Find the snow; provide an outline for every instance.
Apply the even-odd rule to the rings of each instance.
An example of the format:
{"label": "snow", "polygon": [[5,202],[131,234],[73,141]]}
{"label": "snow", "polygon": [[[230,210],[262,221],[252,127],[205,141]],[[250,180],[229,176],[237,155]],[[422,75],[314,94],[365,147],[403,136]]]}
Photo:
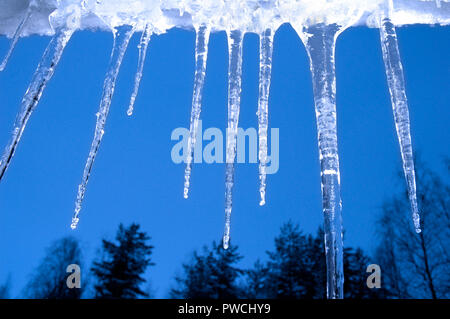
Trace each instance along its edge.
{"label": "snow", "polygon": [[[154,33],[162,33],[173,27],[191,28],[207,23],[213,30],[227,30],[238,29],[243,31],[260,33],[268,28],[276,30],[282,23],[301,22],[306,24],[340,22],[353,19],[352,25],[366,25],[372,27],[378,27],[377,13],[384,4],[384,0],[251,0],[244,1],[232,0],[128,0],[35,0],[35,6],[32,10],[32,18],[27,22],[22,31],[22,36],[33,34],[52,35],[64,19],[56,19],[64,16],[78,7],[82,7],[83,13],[79,29],[96,29],[107,30],[125,24],[135,25],[137,31],[142,31],[150,22]],[[450,25],[450,7],[449,0],[394,0],[394,8],[391,18],[396,26],[416,23]],[[29,0],[0,0],[0,34],[12,37],[26,15],[30,2]]]}

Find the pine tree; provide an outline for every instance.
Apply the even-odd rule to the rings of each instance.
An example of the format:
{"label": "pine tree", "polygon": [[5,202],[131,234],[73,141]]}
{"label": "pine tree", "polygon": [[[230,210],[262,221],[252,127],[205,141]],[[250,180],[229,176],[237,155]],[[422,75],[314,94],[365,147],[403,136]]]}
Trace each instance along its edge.
{"label": "pine tree", "polygon": [[315,273],[311,270],[315,260],[313,256],[314,251],[310,248],[312,244],[312,237],[305,236],[300,230],[298,226],[289,221],[281,227],[279,236],[275,238],[275,251],[271,252],[267,252],[269,259],[267,266],[269,270],[267,284],[268,297],[286,299],[313,298],[315,294],[316,283],[314,279]]}
{"label": "pine tree", "polygon": [[175,278],[178,287],[171,289],[171,298],[196,299],[204,298],[215,299],[223,299],[236,298],[240,296],[240,289],[237,282],[243,271],[234,266],[242,257],[237,251],[239,247],[231,245],[227,250],[213,241],[211,249],[205,246],[201,254],[195,251],[192,256],[190,263],[183,264],[183,274]]}
{"label": "pine tree", "polygon": [[120,223],[116,236],[116,243],[103,239],[102,244],[103,255],[101,261],[95,261],[91,269],[96,279],[95,290],[96,298],[121,299],[132,299],[140,297],[147,297],[147,293],[141,290],[140,285],[147,281],[142,277],[148,266],[155,265],[151,261],[151,257],[153,247],[147,243],[151,238],[144,232],[139,231],[140,225],[132,223],[127,229]]}

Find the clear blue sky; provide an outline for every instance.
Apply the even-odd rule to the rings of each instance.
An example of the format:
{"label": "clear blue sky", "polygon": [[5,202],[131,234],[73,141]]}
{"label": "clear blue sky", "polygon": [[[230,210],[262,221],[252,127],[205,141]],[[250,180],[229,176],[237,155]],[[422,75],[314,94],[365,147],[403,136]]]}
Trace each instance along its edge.
{"label": "clear blue sky", "polygon": [[[177,273],[192,251],[221,238],[224,219],[224,164],[194,165],[190,199],[185,201],[182,197],[184,166],[171,163],[170,151],[175,142],[170,140],[172,129],[179,127],[188,127],[194,72],[194,32],[177,29],[152,38],[134,116],[129,118],[126,114],[136,66],[139,35],[134,36],[121,69],[103,142],[94,166],[78,228],[75,232],[69,228],[77,188],[91,143],[102,86],[113,38],[109,33],[77,32],[69,44],[58,68],[25,132],[12,164],[0,186],[0,283],[11,273],[14,296],[18,296],[28,277],[44,255],[44,249],[54,240],[66,235],[74,235],[80,240],[87,263],[94,257],[103,237],[113,238],[119,223],[138,222],[152,237],[154,266],[148,273],[157,297],[165,297]],[[278,174],[269,176],[266,207],[258,206],[258,172],[256,164],[239,164],[236,169],[232,223],[232,241],[244,256],[242,267],[250,266],[258,258],[265,259],[265,250],[273,248],[273,239],[282,224],[290,219],[298,223],[305,232],[314,232],[322,222],[319,166],[311,82],[306,54],[300,40],[289,25],[283,25],[276,33],[270,103],[270,125],[280,129],[280,168]],[[394,177],[401,164],[381,55],[377,29],[353,28],[340,35],[336,53],[338,120],[344,223],[346,231],[345,245],[360,246],[370,253],[376,243],[374,222],[383,198],[405,186]],[[411,113],[413,143],[427,163],[435,170],[442,170],[442,156],[449,156],[450,82],[450,28],[413,26],[398,29]],[[20,41],[7,69],[0,76],[0,144],[5,146],[23,94],[48,41],[45,37],[30,37]],[[225,32],[211,35],[202,117],[204,129],[210,127],[225,128],[227,113],[227,50]],[[240,122],[242,128],[255,127],[258,89],[258,36],[247,34],[244,45],[243,88]],[[3,36],[0,40],[0,53],[5,52],[8,42]]]}

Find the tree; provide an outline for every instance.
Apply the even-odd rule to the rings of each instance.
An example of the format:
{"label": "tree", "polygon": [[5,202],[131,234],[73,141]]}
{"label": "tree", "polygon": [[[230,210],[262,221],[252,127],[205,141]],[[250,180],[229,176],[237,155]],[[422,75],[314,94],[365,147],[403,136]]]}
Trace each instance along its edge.
{"label": "tree", "polygon": [[439,175],[432,171],[421,161],[416,159],[417,195],[421,220],[421,233],[417,234],[414,229],[411,220],[409,203],[406,192],[396,194],[391,198],[385,201],[377,224],[377,228],[380,239],[376,255],[382,270],[384,283],[396,298],[428,298],[433,299],[450,297],[450,261],[447,249],[450,239],[450,186],[444,183]]}
{"label": "tree", "polygon": [[237,298],[241,295],[238,280],[244,271],[234,266],[242,257],[237,251],[239,247],[231,245],[226,250],[214,241],[210,250],[206,245],[201,253],[194,251],[190,262],[183,265],[183,274],[175,278],[177,287],[172,289],[170,294],[172,298],[191,299],[207,298],[210,299],[224,299]]}
{"label": "tree", "polygon": [[0,285],[0,299],[9,299],[10,297],[11,279],[11,278],[9,275],[6,280],[3,284]]}
{"label": "tree", "polygon": [[79,288],[69,288],[67,284],[67,278],[71,274],[67,272],[67,267],[73,263],[81,267],[82,263],[81,250],[78,242],[75,238],[68,236],[54,242],[47,248],[45,256],[39,265],[35,270],[31,278],[25,288],[25,294],[28,298],[39,299],[79,299],[83,292],[83,285]]}
{"label": "tree", "polygon": [[254,265],[252,269],[245,270],[245,284],[244,282],[245,288],[242,290],[245,291],[244,297],[251,299],[259,299],[266,298],[267,294],[267,288],[268,270],[267,266],[263,264],[260,260],[257,260]]}
{"label": "tree", "polygon": [[286,299],[311,298],[315,297],[317,287],[314,279],[315,271],[313,271],[314,259],[312,255],[313,250],[309,248],[313,245],[312,237],[304,235],[300,230],[299,226],[289,221],[281,227],[280,234],[275,240],[275,251],[272,252],[268,251],[269,260],[267,264],[268,271],[267,290],[269,297]]}
{"label": "tree", "polygon": [[140,225],[132,223],[127,229],[120,223],[115,239],[117,243],[112,242],[105,239],[102,240],[102,256],[100,260],[94,262],[91,270],[96,280],[94,287],[95,291],[95,297],[101,299],[105,298],[112,299],[132,299],[140,297],[148,297],[147,293],[141,290],[140,286],[147,281],[142,277],[148,266],[155,265],[151,261],[152,250],[154,247],[148,244],[150,238],[145,232],[139,231]]}
{"label": "tree", "polygon": [[[326,268],[325,251],[323,230],[320,228],[315,236],[303,234],[298,225],[288,222],[281,227],[280,233],[275,239],[275,250],[267,252],[269,259],[265,266],[257,265],[246,273],[247,277],[245,291],[247,292],[246,297],[251,298],[258,296],[258,298],[299,299],[305,298],[312,299],[321,299],[326,298]],[[369,264],[369,259],[361,249],[346,247],[344,251],[344,298],[378,298],[382,296],[381,291],[369,289],[366,284],[367,274],[366,269]]]}

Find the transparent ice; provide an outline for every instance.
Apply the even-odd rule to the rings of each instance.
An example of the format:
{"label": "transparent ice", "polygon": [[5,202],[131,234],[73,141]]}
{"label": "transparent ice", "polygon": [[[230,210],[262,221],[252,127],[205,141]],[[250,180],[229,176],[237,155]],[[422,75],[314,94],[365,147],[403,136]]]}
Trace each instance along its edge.
{"label": "transparent ice", "polygon": [[229,247],[236,149],[241,90],[243,37],[248,31],[260,35],[259,93],[257,111],[259,142],[259,185],[260,206],[266,203],[266,166],[268,158],[269,96],[274,36],[281,23],[290,23],[301,37],[309,56],[313,85],[320,162],[327,270],[327,298],[343,298],[343,275],[342,206],[341,202],[337,127],[336,82],[334,54],[337,37],[348,27],[359,25],[379,28],[381,45],[399,145],[415,229],[420,233],[420,221],[417,200],[410,124],[405,82],[395,27],[415,23],[450,25],[450,0],[225,0],[35,0],[0,0],[0,34],[11,38],[9,48],[1,59],[0,72],[5,68],[20,37],[36,34],[52,36],[22,101],[9,142],[0,161],[0,180],[3,178],[16,150],[27,123],[38,104],[46,86],[51,79],[66,46],[75,31],[88,29],[113,31],[114,42],[108,71],[105,78],[93,140],[78,191],[71,227],[77,228],[82,203],[95,158],[105,131],[105,126],[122,60],[133,32],[142,32],[139,47],[138,65],[127,114],[132,115],[142,77],[150,36],[161,34],[174,27],[194,29],[196,33],[194,86],[183,194],[186,199],[190,190],[193,155],[199,123],[210,32],[227,31],[229,52],[228,93],[228,116],[226,152],[224,249]]}

